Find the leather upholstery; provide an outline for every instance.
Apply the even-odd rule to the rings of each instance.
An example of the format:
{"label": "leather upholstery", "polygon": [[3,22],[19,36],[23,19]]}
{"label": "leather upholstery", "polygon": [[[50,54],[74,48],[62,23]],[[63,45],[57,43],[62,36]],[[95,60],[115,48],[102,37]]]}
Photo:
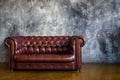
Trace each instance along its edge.
{"label": "leather upholstery", "polygon": [[[34,69],[45,70],[75,70],[80,68],[81,64],[81,48],[84,44],[85,43],[83,39],[84,38],[82,38],[78,36],[20,36],[16,37],[9,37],[5,39],[5,42],[8,47],[9,51],[9,68],[12,69],[25,69],[32,70],[30,69],[36,70]],[[51,66],[53,67],[50,67]]]}

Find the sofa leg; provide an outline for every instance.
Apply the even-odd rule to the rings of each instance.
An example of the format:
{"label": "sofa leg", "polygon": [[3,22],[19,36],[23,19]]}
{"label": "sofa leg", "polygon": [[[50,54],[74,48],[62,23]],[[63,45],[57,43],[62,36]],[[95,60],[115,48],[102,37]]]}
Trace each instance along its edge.
{"label": "sofa leg", "polygon": [[13,72],[13,69],[10,69],[11,72]]}
{"label": "sofa leg", "polygon": [[80,72],[80,69],[77,69],[77,72]]}

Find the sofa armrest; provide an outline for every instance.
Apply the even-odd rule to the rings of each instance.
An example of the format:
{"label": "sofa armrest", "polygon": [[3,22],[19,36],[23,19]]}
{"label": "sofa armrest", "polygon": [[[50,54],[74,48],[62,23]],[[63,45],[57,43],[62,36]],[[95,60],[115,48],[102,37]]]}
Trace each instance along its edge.
{"label": "sofa armrest", "polygon": [[82,59],[81,48],[84,46],[85,42],[81,37],[80,37],[75,37],[73,38],[71,44],[72,42],[72,48],[74,56],[75,54],[76,60],[76,65],[78,69],[79,67],[80,69],[82,60],[81,57]]}
{"label": "sofa armrest", "polygon": [[9,52],[9,69],[13,69],[14,65],[14,61],[13,58],[14,60],[13,56],[14,58],[15,48],[15,44],[14,40],[13,40],[10,38],[6,38],[5,41],[6,46],[7,45]]}

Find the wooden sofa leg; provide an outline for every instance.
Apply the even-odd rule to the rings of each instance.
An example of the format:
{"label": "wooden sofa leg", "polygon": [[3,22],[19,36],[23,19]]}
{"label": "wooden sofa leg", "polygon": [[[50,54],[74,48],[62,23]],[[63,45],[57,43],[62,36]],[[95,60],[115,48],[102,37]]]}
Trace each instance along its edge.
{"label": "wooden sofa leg", "polygon": [[13,69],[10,69],[11,72],[13,72]]}
{"label": "wooden sofa leg", "polygon": [[80,69],[77,69],[77,72],[80,72]]}

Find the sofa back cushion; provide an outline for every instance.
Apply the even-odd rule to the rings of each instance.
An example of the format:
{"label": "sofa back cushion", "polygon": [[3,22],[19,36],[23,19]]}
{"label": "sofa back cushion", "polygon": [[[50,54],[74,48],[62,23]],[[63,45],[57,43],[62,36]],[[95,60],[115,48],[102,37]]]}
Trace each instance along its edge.
{"label": "sofa back cushion", "polygon": [[[34,54],[38,53],[39,55],[39,53],[41,54],[44,53],[42,54],[53,53],[69,53],[69,52],[71,49],[70,45],[71,37],[69,36],[48,36],[50,37],[46,36],[41,37],[43,36],[36,37],[38,36],[29,36],[27,37],[23,37],[22,42],[21,40],[21,44],[17,45],[18,46],[17,49],[17,53],[18,53],[22,52],[20,53]],[[20,49],[19,47],[22,43],[23,48]]]}

